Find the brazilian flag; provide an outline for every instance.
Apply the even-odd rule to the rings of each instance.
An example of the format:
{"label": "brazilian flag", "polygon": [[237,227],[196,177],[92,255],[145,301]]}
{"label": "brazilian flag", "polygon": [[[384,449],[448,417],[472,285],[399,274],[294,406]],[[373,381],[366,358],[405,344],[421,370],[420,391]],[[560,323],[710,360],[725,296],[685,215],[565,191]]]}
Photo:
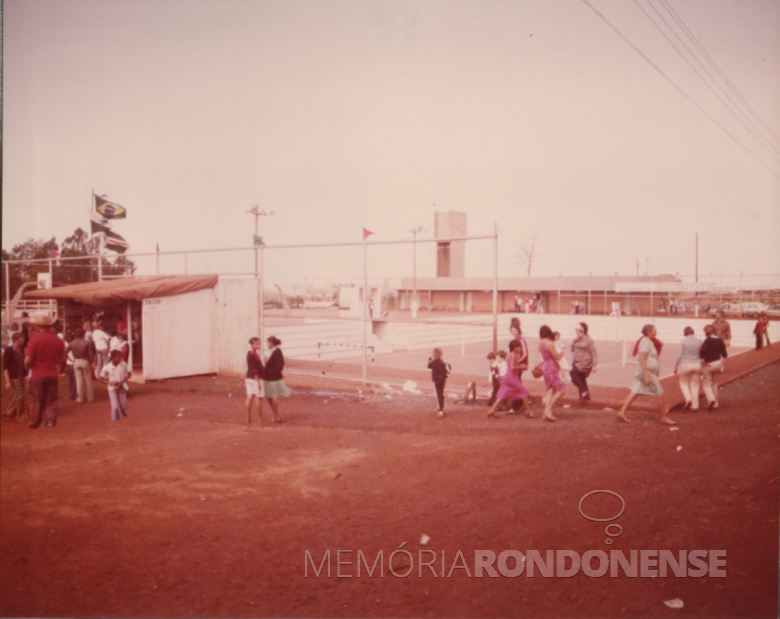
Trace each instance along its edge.
{"label": "brazilian flag", "polygon": [[122,219],[126,218],[126,209],[123,207],[113,202],[108,201],[100,197],[95,196],[96,205],[95,206],[97,212],[107,219]]}

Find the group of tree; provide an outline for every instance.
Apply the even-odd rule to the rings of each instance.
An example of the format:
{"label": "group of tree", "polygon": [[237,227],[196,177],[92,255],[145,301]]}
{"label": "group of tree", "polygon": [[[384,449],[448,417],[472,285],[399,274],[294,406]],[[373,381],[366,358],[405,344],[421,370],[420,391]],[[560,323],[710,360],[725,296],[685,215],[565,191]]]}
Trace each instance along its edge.
{"label": "group of tree", "polygon": [[[22,283],[36,281],[39,273],[48,273],[51,266],[52,274],[52,286],[60,286],[99,281],[99,269],[98,262],[99,240],[81,228],[77,228],[72,235],[64,239],[60,246],[54,237],[47,241],[30,239],[13,247],[10,252],[2,249],[2,257],[4,264],[8,261],[9,292],[5,284],[6,270],[4,265],[2,276],[4,281],[2,288],[2,297],[5,301],[8,291],[12,299]],[[133,274],[136,269],[134,262],[121,254],[113,258],[105,255],[101,257],[103,275],[113,277]],[[29,262],[34,260],[46,260],[43,262]],[[67,261],[62,258],[72,258]]]}

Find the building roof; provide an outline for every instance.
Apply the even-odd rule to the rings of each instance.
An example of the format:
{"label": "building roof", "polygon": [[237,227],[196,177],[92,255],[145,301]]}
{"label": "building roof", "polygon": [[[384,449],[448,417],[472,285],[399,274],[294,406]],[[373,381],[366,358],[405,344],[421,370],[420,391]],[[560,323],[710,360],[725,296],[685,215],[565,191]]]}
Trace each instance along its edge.
{"label": "building roof", "polygon": [[158,276],[116,279],[25,292],[25,298],[44,299],[66,299],[94,306],[114,306],[130,300],[140,300],[151,297],[166,297],[215,287],[218,281],[218,275],[194,275],[190,276]]}
{"label": "building roof", "polygon": [[[655,276],[571,276],[549,277],[498,277],[498,292],[552,292],[563,291],[567,292],[608,291],[615,291],[616,282],[665,282],[678,281],[674,275],[659,275]],[[493,277],[451,277],[421,278],[417,277],[416,285],[417,290],[448,291],[493,291]],[[413,290],[413,278],[399,278],[388,280],[389,287],[398,290]]]}

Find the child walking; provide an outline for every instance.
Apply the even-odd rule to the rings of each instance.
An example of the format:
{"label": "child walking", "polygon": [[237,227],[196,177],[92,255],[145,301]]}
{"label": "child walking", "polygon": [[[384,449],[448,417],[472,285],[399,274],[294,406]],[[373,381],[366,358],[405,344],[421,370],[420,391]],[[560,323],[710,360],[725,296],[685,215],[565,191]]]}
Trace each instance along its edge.
{"label": "child walking", "polygon": [[258,407],[258,415],[261,423],[262,421],[262,399],[264,395],[263,381],[264,375],[264,367],[258,352],[262,345],[262,340],[258,337],[252,337],[249,341],[250,349],[247,353],[247,372],[245,376],[247,424],[251,424],[251,420],[252,404],[256,399]]}
{"label": "child walking", "polygon": [[438,418],[444,418],[444,390],[447,378],[449,374],[452,370],[450,364],[444,362],[442,358],[444,352],[438,347],[433,349],[432,356],[428,361],[428,368],[432,373],[432,380],[434,384],[437,404]]}
{"label": "child walking", "polygon": [[110,354],[110,362],[103,367],[100,377],[104,379],[108,384],[108,392],[111,405],[111,420],[116,421],[121,420],[127,416],[127,387],[126,380],[130,378],[132,374],[129,370],[127,364],[121,360],[122,355],[119,350],[113,350]]}
{"label": "child walking", "polygon": [[498,370],[498,365],[497,356],[493,351],[487,354],[487,358],[489,365],[489,382],[488,386],[492,386],[492,392],[488,402],[488,406],[491,406],[495,403],[501,383],[501,376]]}
{"label": "child walking", "polygon": [[264,377],[264,387],[265,397],[269,402],[274,416],[271,421],[279,424],[282,420],[279,414],[277,398],[282,397],[289,397],[289,392],[284,382],[282,372],[284,365],[284,358],[280,346],[282,342],[274,336],[270,336],[267,340],[267,346],[271,353],[269,358],[265,366]]}

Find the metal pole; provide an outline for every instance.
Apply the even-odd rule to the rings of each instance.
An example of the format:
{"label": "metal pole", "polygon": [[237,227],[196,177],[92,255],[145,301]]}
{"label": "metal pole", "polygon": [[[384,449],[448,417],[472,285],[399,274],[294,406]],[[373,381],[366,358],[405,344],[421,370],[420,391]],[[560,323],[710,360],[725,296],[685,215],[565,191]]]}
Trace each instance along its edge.
{"label": "metal pole", "polygon": [[[258,232],[258,213],[256,209],[258,207],[255,207],[255,237],[257,236]],[[257,275],[258,271],[258,251],[259,250],[255,249],[255,272]],[[253,238],[253,242],[254,244],[254,240]]]}
{"label": "metal pole", "polygon": [[418,310],[417,297],[416,269],[416,236],[417,230],[413,230],[413,290],[411,306],[412,312],[412,318],[416,319]]}
{"label": "metal pole", "polygon": [[99,241],[98,254],[98,281],[103,281],[103,269],[102,260],[103,252],[105,245],[105,233],[100,233]]}
{"label": "metal pole", "polygon": [[10,296],[10,266],[9,262],[5,262],[6,280],[5,282],[6,286],[6,322],[12,322],[13,318],[10,314],[11,299]]}
{"label": "metal pole", "polygon": [[156,275],[158,275],[159,277],[160,271],[160,257],[159,252],[158,250],[156,257]]}
{"label": "metal pole", "polygon": [[127,340],[129,348],[129,354],[128,358],[129,364],[129,369],[132,373],[133,363],[133,349],[132,330],[132,326],[131,301],[127,301]]}
{"label": "metal pole", "polygon": [[[696,250],[695,263],[695,281],[698,285],[698,232],[696,232],[695,237],[695,246]],[[695,292],[694,298],[695,304],[695,316],[698,317],[699,315],[698,289],[697,285]]]}
{"label": "metal pole", "polygon": [[592,273],[590,273],[589,276],[589,280],[588,301],[588,315],[592,314],[591,313],[591,300],[592,278]]}
{"label": "metal pole", "polygon": [[364,238],[364,250],[363,259],[364,281],[363,308],[363,360],[362,381],[364,385],[366,384],[367,374],[367,331],[368,327],[367,320],[367,310],[369,290],[368,289],[367,266],[367,243]]}
{"label": "metal pole", "polygon": [[[263,344],[263,350],[266,350],[265,344],[264,331],[264,258],[263,249],[261,246],[260,251],[259,294],[260,299],[259,316],[259,331],[261,340]],[[265,360],[265,353],[263,353],[263,360]]]}
{"label": "metal pole", "polygon": [[498,293],[498,235],[497,222],[494,222],[494,238],[493,285],[493,352],[498,352],[498,346],[497,337],[498,331],[498,322],[497,315],[498,303],[497,301]]}
{"label": "metal pole", "polygon": [[185,275],[188,275],[188,257],[187,252],[184,252],[184,267]]}

